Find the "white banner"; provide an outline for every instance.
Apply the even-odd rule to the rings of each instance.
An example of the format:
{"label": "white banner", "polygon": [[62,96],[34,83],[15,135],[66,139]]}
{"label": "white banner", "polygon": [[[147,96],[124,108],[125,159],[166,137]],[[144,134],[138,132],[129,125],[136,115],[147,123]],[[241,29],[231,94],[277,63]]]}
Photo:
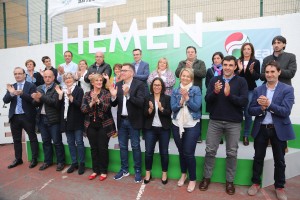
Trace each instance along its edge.
{"label": "white banner", "polygon": [[94,7],[109,7],[124,4],[126,4],[126,0],[48,0],[48,14],[49,18],[51,18],[55,16],[63,13],[68,12],[76,11],[82,9]]}

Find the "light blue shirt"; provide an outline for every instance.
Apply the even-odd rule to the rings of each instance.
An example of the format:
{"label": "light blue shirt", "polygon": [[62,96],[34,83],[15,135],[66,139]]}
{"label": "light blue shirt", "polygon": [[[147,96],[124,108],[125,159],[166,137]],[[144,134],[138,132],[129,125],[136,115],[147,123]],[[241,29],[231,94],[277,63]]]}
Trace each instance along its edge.
{"label": "light blue shirt", "polygon": [[[21,105],[21,109],[19,111],[18,106],[19,105],[16,105],[15,112],[15,114],[23,114],[24,112],[24,111],[22,107],[22,99],[19,99],[22,97],[18,96],[16,97],[20,100],[17,101],[20,101]],[[17,90],[23,90],[24,84],[25,84],[25,80],[22,82],[17,82]]]}
{"label": "light blue shirt", "polygon": [[[266,84],[267,90],[267,95],[266,93],[267,98],[271,101],[269,102],[272,102],[272,99],[277,86],[277,83],[279,82],[277,82],[274,88],[275,89],[271,89],[267,87],[269,86]],[[266,111],[266,115],[263,121],[262,120],[262,124],[273,124],[273,122],[271,114],[269,111]]]}
{"label": "light blue shirt", "polygon": [[[78,69],[78,65],[72,61],[68,64],[64,63],[59,65],[62,66],[64,68],[64,72],[66,73],[70,72],[74,74],[76,73]],[[61,74],[60,76],[59,72],[57,76],[57,81],[59,82],[61,86],[65,86],[64,85],[63,79]]]}

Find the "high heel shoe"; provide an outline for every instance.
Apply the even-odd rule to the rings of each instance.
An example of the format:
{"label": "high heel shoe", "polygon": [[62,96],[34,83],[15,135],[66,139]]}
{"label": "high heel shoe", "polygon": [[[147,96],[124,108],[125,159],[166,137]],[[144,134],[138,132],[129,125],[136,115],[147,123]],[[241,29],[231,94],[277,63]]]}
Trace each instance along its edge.
{"label": "high heel shoe", "polygon": [[91,180],[92,180],[96,178],[98,176],[96,175],[98,174],[94,173],[92,174],[88,177],[90,181]]}
{"label": "high heel shoe", "polygon": [[165,180],[163,180],[161,179],[162,184],[166,185],[168,182],[168,178]]}
{"label": "high heel shoe", "polygon": [[190,193],[194,191],[196,184],[196,182],[193,187],[190,187],[191,182],[190,184],[189,182],[189,185],[187,189],[187,193],[188,191]]}
{"label": "high heel shoe", "polygon": [[180,179],[177,184],[179,187],[183,186],[187,178],[187,175],[183,181]]}
{"label": "high heel shoe", "polygon": [[148,184],[152,178],[151,174],[150,177],[148,180],[144,179],[144,184]]}

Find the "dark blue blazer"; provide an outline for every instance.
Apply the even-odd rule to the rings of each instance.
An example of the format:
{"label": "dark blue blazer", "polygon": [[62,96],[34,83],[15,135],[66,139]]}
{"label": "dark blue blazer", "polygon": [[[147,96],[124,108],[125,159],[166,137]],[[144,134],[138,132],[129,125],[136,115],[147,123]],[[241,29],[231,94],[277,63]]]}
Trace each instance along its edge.
{"label": "dark blue blazer", "polygon": [[[25,81],[23,88],[23,94],[20,96],[22,100],[22,107],[25,114],[29,121],[35,120],[36,112],[35,106],[33,104],[33,99],[31,98],[31,94],[35,92],[36,92],[36,86],[32,83]],[[15,113],[15,111],[17,103],[17,96],[11,96],[8,90],[3,99],[4,103],[6,104],[10,103],[9,116],[9,120],[11,120],[11,119]],[[16,90],[17,88],[17,83],[14,83],[13,86]]]}
{"label": "dark blue blazer", "polygon": [[[277,86],[274,93],[271,104],[266,110],[271,113],[276,132],[277,136],[281,141],[285,141],[295,139],[295,134],[289,116],[291,112],[294,101],[294,88],[284,83],[278,82]],[[252,135],[254,138],[258,135],[262,121],[264,120],[266,113],[265,111],[261,110],[261,106],[257,103],[257,99],[262,95],[266,96],[267,90],[266,83],[261,86],[256,88],[254,91],[253,97],[248,110],[250,115],[255,116],[254,124],[252,130]]]}
{"label": "dark blue blazer", "polygon": [[[139,65],[139,67],[137,73],[136,72],[134,78],[139,80],[143,82],[144,84],[145,90],[145,94],[147,97],[150,93],[148,87],[147,80],[150,74],[149,68],[149,64],[147,62],[141,61]],[[135,63],[132,63],[133,66],[135,66]]]}
{"label": "dark blue blazer", "polygon": [[[131,84],[130,86],[129,93],[130,97],[128,101],[127,99],[126,105],[128,113],[128,116],[130,123],[134,129],[139,129],[143,128],[144,120],[143,114],[144,98],[145,97],[144,90],[144,86],[142,82],[136,79],[133,79]],[[117,118],[117,123],[118,129],[120,128],[121,120],[121,116],[123,105],[123,99],[124,97],[122,88],[123,82],[124,81],[121,81],[116,84],[117,89],[117,96],[115,101],[111,102],[111,105],[114,106],[118,105]]]}

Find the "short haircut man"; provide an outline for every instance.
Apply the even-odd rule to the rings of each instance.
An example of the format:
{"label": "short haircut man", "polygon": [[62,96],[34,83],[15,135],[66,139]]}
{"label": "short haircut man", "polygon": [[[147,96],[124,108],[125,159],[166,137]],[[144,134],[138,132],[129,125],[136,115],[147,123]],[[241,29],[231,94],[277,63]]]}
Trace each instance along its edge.
{"label": "short haircut man", "polygon": [[13,85],[7,84],[7,90],[6,94],[3,99],[4,103],[10,103],[9,116],[9,121],[14,143],[15,159],[8,167],[9,169],[17,166],[23,163],[22,156],[22,129],[25,130],[29,137],[32,156],[32,160],[28,168],[32,168],[37,165],[38,149],[38,143],[37,136],[35,132],[35,122],[36,110],[32,102],[31,94],[36,91],[36,86],[29,82],[25,81],[26,73],[25,75],[25,70],[20,67],[16,67],[13,72],[16,81]]}
{"label": "short haircut man", "polygon": [[[93,64],[89,67],[87,72],[84,78],[84,79],[86,83],[90,83],[90,80],[94,73],[95,74],[106,74],[110,77],[112,73],[112,70],[110,65],[104,61],[104,53],[100,51],[99,51],[95,53],[95,63]],[[103,85],[105,85],[106,81],[105,79]]]}
{"label": "short haircut man", "polygon": [[144,86],[142,82],[134,78],[134,66],[129,63],[124,63],[121,70],[121,77],[123,81],[116,83],[116,88],[110,86],[110,90],[112,97],[112,106],[118,106],[117,118],[118,134],[118,139],[120,147],[121,168],[119,172],[115,175],[114,179],[117,180],[129,175],[128,158],[128,142],[130,138],[132,150],[134,162],[135,176],[135,182],[137,183],[142,181],[141,176],[141,160],[140,137],[140,131],[143,127],[143,111],[145,92]]}
{"label": "short haircut man", "polygon": [[236,76],[234,72],[237,67],[235,56],[227,56],[222,60],[223,71],[223,75],[213,77],[210,82],[205,98],[206,102],[210,104],[210,117],[207,134],[206,143],[206,151],[204,169],[204,177],[198,188],[203,191],[207,190],[210,183],[210,178],[211,178],[214,165],[214,160],[223,134],[225,135],[226,143],[226,193],[230,195],[235,194],[235,188],[233,182],[235,177],[237,157],[238,144],[240,136],[241,124],[243,120],[243,107],[247,105],[248,101],[248,88],[246,80],[242,77]]}
{"label": "short haircut man", "polygon": [[249,111],[250,115],[255,116],[255,119],[252,130],[252,135],[254,139],[254,146],[255,152],[253,166],[253,174],[252,179],[253,185],[248,189],[248,194],[252,196],[256,194],[259,190],[261,182],[261,177],[263,170],[264,160],[269,140],[271,141],[274,163],[274,177],[275,181],[274,185],[276,193],[278,199],[287,199],[286,195],[283,189],[285,184],[285,169],[286,167],[284,158],[288,140],[295,139],[295,134],[289,117],[294,103],[294,90],[292,86],[283,83],[278,80],[282,71],[279,65],[274,61],[265,64],[264,72],[265,72],[266,83],[256,88],[254,91],[253,97],[249,107]]}
{"label": "short haircut man", "polygon": [[62,135],[60,131],[60,126],[61,118],[60,120],[61,110],[61,103],[57,92],[55,88],[59,86],[54,82],[55,76],[51,70],[46,70],[44,73],[44,80],[45,84],[38,87],[36,92],[32,94],[34,100],[34,104],[39,107],[37,117],[39,121],[39,129],[41,133],[43,144],[44,157],[44,161],[43,165],[38,170],[44,170],[53,164],[53,153],[52,140],[53,142],[55,151],[57,159],[57,166],[56,171],[62,171],[64,167],[65,163],[65,156],[64,147],[62,141]]}
{"label": "short haircut man", "polygon": [[135,72],[134,78],[139,80],[143,82],[145,90],[145,94],[147,97],[150,93],[149,92],[148,83],[147,85],[147,80],[150,74],[149,68],[149,64],[146,62],[142,60],[142,50],[140,49],[135,49],[131,52],[133,53],[134,62],[131,64],[134,66]]}

